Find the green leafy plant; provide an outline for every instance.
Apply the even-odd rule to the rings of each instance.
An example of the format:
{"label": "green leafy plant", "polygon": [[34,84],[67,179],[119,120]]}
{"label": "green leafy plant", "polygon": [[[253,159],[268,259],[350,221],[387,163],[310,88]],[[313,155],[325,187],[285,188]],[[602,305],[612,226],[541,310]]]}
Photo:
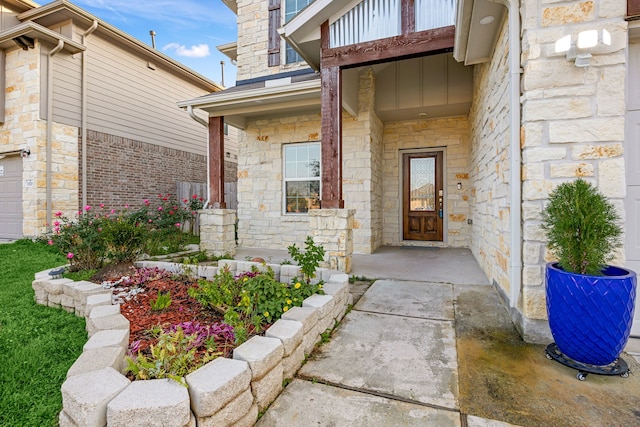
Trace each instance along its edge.
{"label": "green leafy plant", "polygon": [[621,245],[622,229],[618,223],[620,219],[614,207],[603,194],[599,192],[595,186],[581,179],[561,184],[550,194],[548,203],[543,212],[543,222],[542,226],[546,233],[549,251],[558,259],[559,266],[566,271],[580,274],[593,275],[602,275],[602,271],[606,265],[613,257],[613,251]]}
{"label": "green leafy plant", "polygon": [[140,380],[170,378],[186,386],[184,376],[223,354],[210,348],[206,349],[203,355],[196,358],[196,353],[202,339],[199,334],[186,334],[183,327],[179,326],[172,330],[159,332],[157,344],[150,346],[150,355],[138,351],[134,348],[131,355],[126,357],[127,369],[135,378]]}
{"label": "green leafy plant", "polygon": [[123,213],[121,213],[116,217],[103,222],[102,235],[105,242],[107,256],[111,262],[120,263],[132,262],[136,260],[143,251],[147,235],[147,229],[144,223],[139,223],[132,217],[130,217]]}
{"label": "green leafy plant", "polygon": [[316,269],[324,259],[325,252],[323,247],[320,245],[316,245],[311,236],[307,236],[305,243],[305,249],[303,253],[294,243],[288,247],[288,252],[292,259],[299,265],[302,272],[304,280],[308,285],[315,276]]}
{"label": "green leafy plant", "polygon": [[157,299],[153,300],[150,300],[150,305],[153,311],[159,311],[163,310],[167,308],[171,305],[171,295],[169,290],[165,293],[158,291]]}

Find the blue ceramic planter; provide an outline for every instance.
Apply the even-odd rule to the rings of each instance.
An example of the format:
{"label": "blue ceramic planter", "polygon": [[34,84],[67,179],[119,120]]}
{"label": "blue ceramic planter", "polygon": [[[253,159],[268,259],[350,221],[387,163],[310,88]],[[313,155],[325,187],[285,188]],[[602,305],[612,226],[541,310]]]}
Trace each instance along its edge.
{"label": "blue ceramic planter", "polygon": [[550,328],[556,344],[562,353],[578,362],[599,366],[611,364],[617,359],[628,341],[633,319],[636,291],[636,272],[609,265],[603,272],[605,276],[589,276],[566,272],[558,267],[558,263],[548,263],[546,270],[546,304]]}

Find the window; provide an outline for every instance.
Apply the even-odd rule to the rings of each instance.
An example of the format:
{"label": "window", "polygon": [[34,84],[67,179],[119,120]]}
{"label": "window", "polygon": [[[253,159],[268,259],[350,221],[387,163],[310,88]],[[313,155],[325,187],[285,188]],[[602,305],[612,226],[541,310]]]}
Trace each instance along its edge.
{"label": "window", "polygon": [[[287,23],[292,19],[303,9],[315,0],[286,0],[285,5],[285,23]],[[299,54],[286,42],[285,51],[285,57],[286,55],[285,63],[289,64],[303,61]]]}
{"label": "window", "polygon": [[320,190],[321,152],[319,143],[299,143],[284,145],[284,176],[285,214],[305,213],[310,209],[318,209],[320,206]]}

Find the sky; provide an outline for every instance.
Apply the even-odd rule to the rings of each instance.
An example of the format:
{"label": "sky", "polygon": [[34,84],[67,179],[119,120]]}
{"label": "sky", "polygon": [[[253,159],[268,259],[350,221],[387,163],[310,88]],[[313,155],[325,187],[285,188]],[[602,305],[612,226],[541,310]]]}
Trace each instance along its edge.
{"label": "sky", "polygon": [[143,42],[151,45],[150,29],[155,31],[156,48],[165,54],[217,83],[221,82],[222,73],[220,61],[224,61],[224,86],[229,87],[235,84],[236,67],[232,65],[230,59],[218,51],[216,46],[235,41],[237,37],[236,15],[220,0],[72,0],[73,3],[104,21]]}

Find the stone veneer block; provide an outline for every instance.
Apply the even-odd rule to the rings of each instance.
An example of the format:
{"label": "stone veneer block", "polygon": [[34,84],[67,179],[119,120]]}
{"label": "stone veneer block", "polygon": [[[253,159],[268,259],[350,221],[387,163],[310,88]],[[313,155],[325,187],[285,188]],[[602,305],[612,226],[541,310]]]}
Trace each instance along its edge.
{"label": "stone veneer block", "polygon": [[49,307],[53,307],[58,308],[61,306],[62,294],[58,293],[59,294],[48,293],[48,299],[47,304]]}
{"label": "stone veneer block", "polygon": [[251,375],[248,362],[220,357],[210,362],[185,377],[191,399],[191,406],[198,419],[209,417],[215,414],[250,387]]}
{"label": "stone veneer block", "polygon": [[292,379],[295,375],[302,365],[305,355],[304,346],[303,342],[293,350],[289,356],[284,358],[282,362],[283,368],[283,379]]}
{"label": "stone veneer block", "polygon": [[62,293],[63,285],[69,283],[73,283],[72,279],[61,278],[63,279],[51,279],[44,282],[44,286],[45,290],[51,294],[57,295]]}
{"label": "stone veneer block", "polygon": [[252,392],[259,411],[261,411],[268,407],[280,393],[283,387],[283,366],[281,361],[279,361],[276,366],[263,376],[261,379],[252,381],[251,386]]}
{"label": "stone veneer block", "polygon": [[253,405],[254,399],[249,386],[247,389],[238,396],[229,402],[216,413],[208,417],[197,417],[197,423],[198,427],[238,426],[237,422],[243,418],[249,412],[255,407],[256,411],[256,419],[257,417],[257,405]]}
{"label": "stone veneer block", "polygon": [[250,339],[238,347],[233,350],[233,359],[238,360],[244,360],[248,363],[252,373],[252,381],[259,380],[275,367],[280,364],[284,354],[284,348],[280,340],[275,338],[270,338],[259,336],[255,336]]}
{"label": "stone veneer block", "polygon": [[91,336],[99,331],[112,330],[125,330],[128,332],[130,328],[130,323],[128,319],[121,314],[117,314],[115,315],[95,318],[90,321],[87,321],[86,325],[89,336]]}
{"label": "stone veneer block", "polygon": [[107,404],[107,424],[111,427],[121,427],[138,426],[153,427],[172,426],[181,427],[189,425],[191,416],[189,393],[186,387],[171,379],[153,379],[155,380],[134,381],[123,391]]}
{"label": "stone veneer block", "polygon": [[70,418],[68,414],[63,410],[59,412],[58,422],[58,426],[61,427],[78,427],[78,425]]}
{"label": "stone veneer block", "polygon": [[88,318],[91,319],[97,319],[97,318],[120,314],[120,304],[116,304],[112,305],[106,305],[95,307],[89,314]]}
{"label": "stone veneer block", "polygon": [[96,295],[91,295],[87,297],[86,301],[85,310],[82,314],[86,317],[89,315],[94,307],[104,306],[108,306],[112,305],[112,294],[98,294]]}
{"label": "stone veneer block", "polygon": [[281,266],[281,270],[280,272],[281,276],[286,276],[290,278],[296,277],[301,278],[302,278],[302,275],[300,267],[295,265],[283,265]]}
{"label": "stone veneer block", "polygon": [[114,347],[127,348],[129,339],[129,329],[116,329],[112,330],[105,330],[99,331],[92,335],[83,347],[83,351],[87,351],[93,349],[97,349],[105,347]]}
{"label": "stone veneer block", "polygon": [[238,261],[237,264],[237,273],[246,272],[250,272],[254,266],[257,267],[261,264],[258,263],[245,261]]}
{"label": "stone veneer block", "polygon": [[215,276],[218,270],[218,267],[212,266],[204,266],[200,265],[202,266],[198,266],[198,275],[199,277],[203,277],[210,280],[211,279]]}
{"label": "stone veneer block", "polygon": [[316,344],[319,340],[320,334],[320,329],[317,323],[310,331],[304,334],[303,341],[302,345],[304,354],[311,354]]}
{"label": "stone veneer block", "polygon": [[319,319],[318,310],[314,308],[310,307],[293,307],[282,315],[280,319],[297,321],[302,322],[303,326],[303,333],[305,334],[309,332],[317,323]]}
{"label": "stone veneer block", "polygon": [[105,347],[95,348],[84,351],[67,372],[67,378],[76,375],[98,370],[107,367],[111,367],[119,372],[123,372],[125,365],[124,356],[125,358],[125,347],[119,347]]}
{"label": "stone veneer block", "polygon": [[265,337],[276,338],[282,342],[284,350],[284,357],[288,357],[302,342],[304,333],[303,332],[303,326],[302,322],[291,320],[279,319],[270,327],[265,331]]}
{"label": "stone veneer block", "polygon": [[129,380],[112,368],[108,367],[102,369],[70,377],[63,384],[61,388],[62,394],[63,410],[74,423],[83,427],[101,427],[107,424],[107,404],[130,384]]}
{"label": "stone veneer block", "polygon": [[345,298],[349,292],[349,287],[348,282],[329,282],[324,284],[322,288],[326,295],[332,295],[336,301],[336,302],[341,301]]}
{"label": "stone veneer block", "polygon": [[224,267],[228,267],[229,271],[233,273],[237,272],[237,267],[238,261],[232,260],[223,259],[218,261],[218,267],[219,269],[223,269]]}
{"label": "stone veneer block", "polygon": [[48,280],[43,278],[42,279],[38,279],[36,273],[36,280],[33,280],[32,283],[32,289],[34,289],[34,291],[39,291],[37,290],[45,291],[45,283],[49,281]]}
{"label": "stone veneer block", "polygon": [[335,303],[333,296],[329,295],[324,295],[314,294],[307,298],[303,302],[303,307],[307,307],[316,308],[318,311],[319,319],[321,320],[327,316],[331,314],[331,311]]}
{"label": "stone veneer block", "polygon": [[35,303],[42,305],[47,305],[48,303],[48,293],[42,289],[37,289],[34,292]]}

